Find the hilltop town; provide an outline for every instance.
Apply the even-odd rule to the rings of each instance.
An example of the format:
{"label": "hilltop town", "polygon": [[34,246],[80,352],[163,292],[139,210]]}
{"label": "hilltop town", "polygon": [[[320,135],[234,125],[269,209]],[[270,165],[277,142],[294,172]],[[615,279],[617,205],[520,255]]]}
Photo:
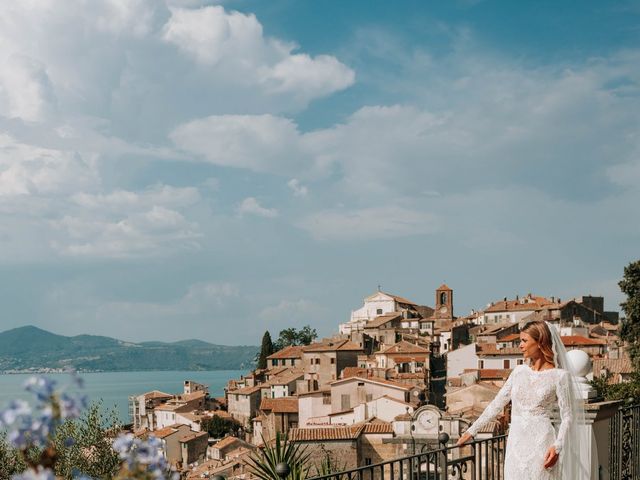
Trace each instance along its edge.
{"label": "hilltop town", "polygon": [[[133,432],[142,437],[153,435],[161,439],[167,459],[188,478],[208,478],[215,474],[248,479],[246,457],[275,438],[277,432],[286,433],[291,441],[305,446],[316,464],[328,456],[343,469],[369,465],[436,446],[443,431],[454,442],[483,411],[516,366],[524,363],[519,348],[519,325],[531,320],[545,320],[558,329],[567,350],[583,350],[591,361],[587,380],[607,375],[610,382],[626,382],[633,370],[618,336],[618,313],[604,310],[604,297],[587,295],[566,300],[530,294],[490,301],[485,307],[462,317],[454,314],[454,290],[443,284],[435,290],[434,306],[420,305],[406,298],[377,290],[338,327],[338,334],[307,345],[289,345],[267,356],[266,367],[228,381],[224,397],[211,397],[206,386],[185,379],[182,394],[153,391],[129,398]],[[508,410],[478,433],[481,439],[504,433],[508,423]]]}

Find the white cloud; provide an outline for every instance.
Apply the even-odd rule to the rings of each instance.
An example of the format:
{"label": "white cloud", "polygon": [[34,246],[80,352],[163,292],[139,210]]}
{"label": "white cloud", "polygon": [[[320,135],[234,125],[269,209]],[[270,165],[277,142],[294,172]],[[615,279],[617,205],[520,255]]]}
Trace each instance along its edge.
{"label": "white cloud", "polygon": [[280,94],[291,94],[297,97],[302,103],[347,88],[355,82],[355,73],[331,55],[320,55],[314,58],[306,54],[292,54],[295,46],[273,38],[264,37],[262,26],[255,16],[234,11],[228,12],[221,6],[210,6],[197,9],[171,8],[171,18],[164,27],[163,39],[175,45],[198,62],[209,67],[224,64],[225,71],[230,69],[238,71],[237,81],[258,85],[263,84],[268,92]]}
{"label": "white cloud", "polygon": [[199,249],[197,240],[200,236],[197,231],[197,225],[188,222],[179,212],[156,206],[145,212],[129,215],[118,220],[95,220],[91,218],[66,216],[61,219],[52,222],[53,227],[64,233],[64,243],[52,239],[52,247],[59,253],[66,256],[97,258],[118,258],[147,257],[170,253],[174,249]]}
{"label": "white cloud", "polygon": [[247,215],[253,215],[268,218],[274,218],[278,216],[278,211],[273,208],[266,208],[261,205],[256,198],[252,197],[247,197],[238,205],[237,211],[240,216]]}
{"label": "white cloud", "polygon": [[347,210],[333,210],[321,211],[308,216],[299,222],[299,226],[319,240],[343,240],[352,241],[372,239],[401,237],[413,235],[423,235],[435,233],[440,229],[440,223],[437,217],[433,214],[396,206],[377,207]]}
{"label": "white cloud", "polygon": [[211,6],[198,9],[190,9],[174,8],[169,21],[165,24],[163,35],[164,40],[175,45],[198,61],[205,64],[216,64],[225,55],[233,56],[239,54],[238,50],[243,48],[243,44],[250,45],[260,44],[262,37],[262,27],[253,15],[244,15],[235,12],[228,15],[222,6]]}
{"label": "white cloud", "polygon": [[178,188],[165,185],[158,185],[140,192],[124,191],[120,190],[106,195],[80,194],[72,196],[72,202],[80,208],[70,208],[70,213],[59,219],[51,221],[51,225],[58,233],[51,242],[54,250],[63,255],[79,257],[100,258],[122,258],[155,256],[169,253],[176,250],[192,250],[200,248],[199,241],[201,235],[198,224],[188,220],[178,209],[190,207],[200,201],[199,192],[193,188]]}
{"label": "white cloud", "polygon": [[[71,0],[62,3],[47,0],[39,2],[13,2],[0,12],[0,115],[29,121],[76,122],[88,126],[97,118],[103,123],[96,129],[105,137],[119,137],[121,141],[160,144],[165,141],[166,131],[190,119],[217,113],[238,111],[265,112],[297,111],[311,101],[348,87],[354,82],[354,72],[331,55],[312,56],[296,50],[295,45],[264,34],[262,25],[254,15],[228,10],[221,6],[199,6],[197,2],[165,2],[153,0],[101,0],[90,2]],[[176,7],[176,3],[186,3],[187,7]],[[93,54],[85,54],[88,44]]]}
{"label": "white cloud", "polygon": [[118,190],[107,194],[96,194],[78,193],[72,197],[72,201],[85,209],[97,209],[105,211],[114,211],[118,212],[127,211],[132,208],[148,208],[160,204],[166,207],[185,207],[193,205],[200,201],[200,195],[197,189],[193,187],[185,187],[179,188],[168,185],[158,184],[138,192],[122,190]]}
{"label": "white cloud", "polygon": [[0,196],[17,195],[62,195],[86,188],[95,188],[100,182],[97,167],[97,159],[94,155],[84,156],[76,152],[43,148],[19,142],[7,134],[0,134]]}
{"label": "white cloud", "polygon": [[[378,105],[361,107],[340,124],[303,133],[292,120],[279,116],[211,116],[185,124],[174,131],[172,138],[177,145],[211,163],[301,178],[330,178],[347,201],[368,199],[377,203],[431,191],[445,196],[449,193],[508,184],[537,187],[561,197],[578,198],[588,190],[601,194],[610,186],[609,179],[624,184],[627,174],[634,176],[639,142],[635,126],[640,120],[640,97],[621,93],[614,83],[635,78],[640,73],[636,56],[628,54],[577,65],[571,69],[549,68],[530,69],[524,66],[457,52],[453,58],[427,65],[420,73],[433,75],[428,85],[421,85],[412,104]],[[624,165],[619,176],[613,165]]]}
{"label": "white cloud", "polygon": [[307,196],[308,192],[308,188],[300,183],[298,179],[292,178],[294,179],[289,180],[287,184],[288,186],[296,197],[302,197]]}
{"label": "white cloud", "polygon": [[45,120],[55,108],[55,98],[52,86],[43,64],[29,57],[14,54],[8,57],[0,67],[0,111],[5,111],[7,117],[18,118],[31,122],[36,122]]}
{"label": "white cloud", "polygon": [[270,115],[221,115],[192,121],[177,128],[169,135],[176,145],[186,151],[197,154],[207,161],[216,165],[250,169],[257,172],[288,171],[297,148],[298,134],[295,123],[287,119]]}
{"label": "white cloud", "polygon": [[290,92],[304,99],[310,97],[327,95],[334,92],[346,89],[355,82],[355,73],[346,66],[338,61],[334,56],[323,55],[313,58],[306,54],[295,54],[287,57],[275,65],[261,70],[261,79],[269,88],[269,90],[278,93],[286,93]]}

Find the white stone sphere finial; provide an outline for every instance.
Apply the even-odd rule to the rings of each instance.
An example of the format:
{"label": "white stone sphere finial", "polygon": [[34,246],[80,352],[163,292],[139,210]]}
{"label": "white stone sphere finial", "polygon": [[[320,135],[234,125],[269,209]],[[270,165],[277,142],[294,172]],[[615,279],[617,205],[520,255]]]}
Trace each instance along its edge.
{"label": "white stone sphere finial", "polygon": [[567,352],[567,358],[571,372],[576,376],[580,377],[584,377],[589,374],[592,370],[592,363],[590,358],[587,353],[581,350],[570,350],[572,351]]}
{"label": "white stone sphere finial", "polygon": [[592,370],[592,362],[588,354],[581,350],[576,350],[567,351],[567,360],[569,369],[576,379],[582,398],[586,400],[594,397],[596,393],[592,386],[587,381],[586,377]]}

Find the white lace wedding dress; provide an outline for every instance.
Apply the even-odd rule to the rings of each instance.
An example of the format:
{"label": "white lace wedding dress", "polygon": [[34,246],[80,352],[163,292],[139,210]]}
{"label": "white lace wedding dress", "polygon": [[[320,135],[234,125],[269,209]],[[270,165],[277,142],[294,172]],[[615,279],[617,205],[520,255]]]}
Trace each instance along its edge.
{"label": "white lace wedding dress", "polygon": [[[525,364],[515,368],[495,398],[467,431],[474,436],[485,425],[496,418],[510,401],[512,402],[511,422],[507,442],[504,467],[504,480],[561,480],[560,461],[550,469],[545,469],[543,465],[546,452],[553,445],[558,453],[561,453],[569,426],[572,420],[568,394],[570,378],[568,372],[557,368],[540,371],[535,371]],[[552,413],[559,407],[561,421],[558,429],[557,436],[551,421]]]}

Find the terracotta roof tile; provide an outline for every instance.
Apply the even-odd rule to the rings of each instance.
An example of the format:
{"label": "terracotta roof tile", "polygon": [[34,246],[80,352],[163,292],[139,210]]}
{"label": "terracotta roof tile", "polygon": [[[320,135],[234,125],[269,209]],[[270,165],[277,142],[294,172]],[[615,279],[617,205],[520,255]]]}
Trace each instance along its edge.
{"label": "terracotta roof tile", "polygon": [[294,442],[309,441],[315,442],[320,441],[325,441],[354,440],[358,438],[360,431],[364,428],[363,426],[356,430],[349,427],[339,427],[317,428],[294,428],[289,431],[289,439]]}
{"label": "terracotta roof tile", "polygon": [[198,438],[207,437],[208,439],[208,433],[206,432],[191,432],[179,438],[179,442],[184,443],[191,441]]}
{"label": "terracotta roof tile", "polygon": [[168,394],[157,390],[153,390],[144,394],[145,399],[167,398],[172,398],[173,396],[172,394]]}
{"label": "terracotta roof tile", "polygon": [[300,371],[301,372],[292,372],[288,374],[279,376],[268,381],[270,385],[286,385],[299,379],[304,376],[304,372]]}
{"label": "terracotta roof tile", "polygon": [[415,386],[407,384],[383,379],[376,377],[366,377],[354,376],[356,377],[351,377],[334,381],[330,383],[332,385],[356,380],[365,382],[376,383],[386,385],[404,390],[410,390]]}
{"label": "terracotta roof tile", "polygon": [[562,336],[561,338],[564,346],[591,346],[602,345],[606,344],[606,341],[593,339],[582,336],[573,335],[575,336]]}
{"label": "terracotta roof tile", "polygon": [[349,340],[340,340],[338,341],[322,343],[317,343],[309,345],[304,348],[304,352],[314,352],[347,351],[363,351],[362,347],[359,346]]}
{"label": "terracotta roof tile", "polygon": [[402,354],[415,353],[428,354],[430,353],[428,349],[419,346],[403,340],[391,346],[380,352],[375,353],[378,355],[385,354]]}
{"label": "terracotta roof tile", "polygon": [[519,340],[520,336],[519,334],[515,333],[507,335],[506,336],[498,340],[501,342],[510,342],[515,340]]}
{"label": "terracotta roof tile", "polygon": [[355,440],[362,434],[393,434],[393,429],[391,423],[375,420],[368,423],[363,423],[346,427],[307,428],[298,428],[289,430],[289,438],[293,441],[324,441]]}
{"label": "terracotta roof tile", "polygon": [[239,442],[239,439],[235,437],[232,436],[228,436],[214,444],[212,448],[217,449],[222,449],[227,447],[237,442]]}
{"label": "terracotta roof tile", "polygon": [[183,394],[179,395],[179,399],[183,401],[193,401],[206,396],[207,392],[200,390],[187,394]]}
{"label": "terracotta roof tile", "polygon": [[279,398],[263,398],[260,405],[260,410],[271,411],[274,413],[298,413],[298,397],[281,397]]}
{"label": "terracotta roof tile", "polygon": [[381,326],[394,320],[401,319],[402,315],[399,313],[391,313],[380,315],[371,320],[366,323],[364,327],[365,329],[370,328],[378,328]]}
{"label": "terracotta roof tile", "polygon": [[621,358],[615,359],[593,359],[593,370],[594,376],[600,376],[604,369],[614,374],[628,374],[633,373],[633,367],[628,355],[624,354]]}
{"label": "terracotta roof tile", "polygon": [[355,367],[345,367],[342,372],[342,375],[343,379],[344,379],[356,376],[369,376],[368,374],[368,370],[367,368]]}
{"label": "terracotta roof tile", "polygon": [[303,348],[304,350],[305,346],[288,346],[268,356],[267,359],[283,359],[298,358],[298,359],[302,358]]}
{"label": "terracotta roof tile", "polygon": [[393,429],[391,424],[384,422],[385,423],[379,422],[381,423],[370,423],[366,424],[361,434],[388,434],[393,433]]}
{"label": "terracotta roof tile", "polygon": [[[518,299],[496,302],[485,310],[485,313],[490,313],[512,311],[536,311],[548,306],[553,305],[553,302],[545,297],[535,296],[523,297],[522,299]],[[525,300],[529,299],[529,301]]]}
{"label": "terracotta roof tile", "polygon": [[170,426],[171,427],[165,427],[165,428],[149,432],[149,435],[154,436],[157,438],[161,439],[169,436],[179,431],[175,428]]}
{"label": "terracotta roof tile", "polygon": [[403,297],[391,294],[385,292],[381,292],[391,297],[399,303],[401,303],[414,306],[414,305],[418,305],[416,303]]}
{"label": "terracotta roof tile", "polygon": [[249,387],[245,387],[241,389],[228,392],[231,394],[249,395],[254,393],[260,391],[263,385],[255,385],[257,386]]}
{"label": "terracotta roof tile", "polygon": [[498,349],[496,344],[490,343],[485,344],[483,343],[477,343],[476,346],[477,355],[482,356],[488,355],[493,356],[498,356],[502,355],[511,356],[518,355],[519,357],[523,353],[517,348],[506,348]]}
{"label": "terracotta roof tile", "polygon": [[399,363],[420,362],[424,362],[429,358],[429,354],[417,354],[419,355],[415,355],[408,357],[404,357],[396,356],[392,357],[394,361],[394,362]]}

